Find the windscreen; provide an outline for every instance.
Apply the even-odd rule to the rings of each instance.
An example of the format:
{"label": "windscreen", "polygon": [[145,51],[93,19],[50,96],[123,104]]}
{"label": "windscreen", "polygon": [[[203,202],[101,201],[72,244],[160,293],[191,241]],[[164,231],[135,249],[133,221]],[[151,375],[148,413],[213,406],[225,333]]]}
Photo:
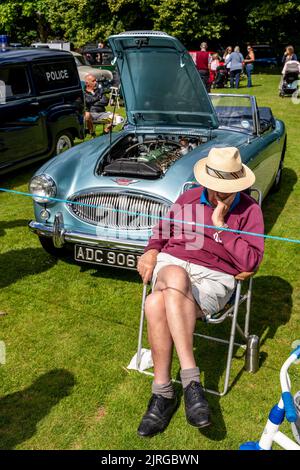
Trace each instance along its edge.
{"label": "windscreen", "polygon": [[213,105],[217,114],[220,126],[222,126],[240,129],[248,132],[253,133],[254,129],[254,122],[253,117],[252,104],[250,98],[246,96],[240,96],[222,95],[222,96],[211,94],[210,97]]}

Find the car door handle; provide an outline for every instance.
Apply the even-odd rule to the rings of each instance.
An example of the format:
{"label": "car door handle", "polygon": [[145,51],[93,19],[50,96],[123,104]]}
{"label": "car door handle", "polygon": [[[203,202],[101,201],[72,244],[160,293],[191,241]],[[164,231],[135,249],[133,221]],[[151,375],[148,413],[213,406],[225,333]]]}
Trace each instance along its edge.
{"label": "car door handle", "polygon": [[38,101],[34,101],[29,104],[32,106],[39,106],[39,102]]}

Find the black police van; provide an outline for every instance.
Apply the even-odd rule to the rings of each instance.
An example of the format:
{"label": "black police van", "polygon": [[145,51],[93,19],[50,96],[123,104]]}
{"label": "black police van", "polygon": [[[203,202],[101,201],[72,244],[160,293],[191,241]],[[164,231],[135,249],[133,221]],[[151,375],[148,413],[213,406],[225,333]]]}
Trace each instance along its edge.
{"label": "black police van", "polygon": [[76,65],[72,54],[68,52],[48,49],[28,49],[7,49],[0,53],[0,173],[4,173],[10,170],[60,153],[73,145],[75,136],[82,139],[84,135],[84,97]]}

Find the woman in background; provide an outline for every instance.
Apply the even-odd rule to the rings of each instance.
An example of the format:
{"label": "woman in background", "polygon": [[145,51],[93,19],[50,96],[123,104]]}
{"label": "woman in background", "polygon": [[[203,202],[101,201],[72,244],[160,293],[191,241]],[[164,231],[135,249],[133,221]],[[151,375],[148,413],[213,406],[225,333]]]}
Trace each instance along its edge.
{"label": "woman in background", "polygon": [[[233,50],[231,46],[228,46],[225,50],[224,54],[223,55],[223,59],[226,64],[226,61],[229,57]],[[230,64],[229,62],[226,66],[228,72],[228,76],[230,72]]]}
{"label": "woman in background", "polygon": [[290,46],[287,46],[283,56],[282,59],[282,64],[284,64],[288,61],[293,60],[298,61],[297,56],[294,52],[294,50],[293,46],[289,45]]}
{"label": "woman in background", "polygon": [[253,49],[249,44],[247,47],[247,55],[244,61],[246,74],[247,74],[247,79],[248,79],[247,83],[247,87],[252,87],[252,79],[251,75],[253,72],[254,67],[255,55]]}
{"label": "woman in background", "polygon": [[234,47],[234,52],[231,53],[227,59],[226,58],[225,65],[230,64],[230,87],[233,88],[239,88],[240,75],[242,71],[244,59],[242,54],[240,52],[239,46]]}

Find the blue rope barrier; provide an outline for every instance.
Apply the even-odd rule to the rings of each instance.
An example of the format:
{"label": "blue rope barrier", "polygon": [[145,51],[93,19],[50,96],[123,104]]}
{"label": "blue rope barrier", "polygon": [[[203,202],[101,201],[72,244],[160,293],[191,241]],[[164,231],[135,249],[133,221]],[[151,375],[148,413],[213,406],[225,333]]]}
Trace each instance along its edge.
{"label": "blue rope barrier", "polygon": [[32,198],[37,197],[42,197],[50,201],[59,202],[66,204],[75,205],[86,207],[90,207],[98,209],[110,210],[114,212],[121,213],[129,215],[142,216],[158,220],[169,221],[173,221],[173,222],[196,226],[204,228],[208,228],[241,234],[253,236],[280,241],[288,242],[293,243],[300,244],[300,239],[294,239],[257,233],[231,229],[222,227],[218,227],[211,225],[202,224],[195,222],[187,222],[183,220],[172,219],[165,217],[158,216],[125,210],[123,209],[117,209],[99,205],[91,204],[68,200],[43,196],[33,194],[14,190],[10,190],[5,188],[0,188],[0,191],[14,194]]}

